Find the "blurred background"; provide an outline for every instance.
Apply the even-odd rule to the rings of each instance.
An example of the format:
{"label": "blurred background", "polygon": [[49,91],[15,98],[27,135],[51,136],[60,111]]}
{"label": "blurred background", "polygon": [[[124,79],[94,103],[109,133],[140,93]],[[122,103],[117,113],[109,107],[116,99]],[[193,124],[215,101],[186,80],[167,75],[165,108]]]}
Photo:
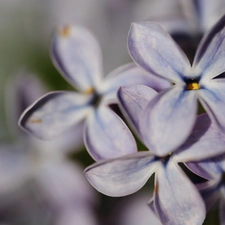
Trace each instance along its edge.
{"label": "blurred background", "polygon": [[[60,148],[58,143],[42,143],[27,136],[16,127],[19,114],[33,101],[48,91],[55,90],[73,89],[61,76],[52,64],[49,53],[49,48],[52,34],[58,26],[66,24],[76,24],[85,26],[97,37],[102,49],[104,71],[105,75],[117,67],[131,61],[127,49],[126,41],[131,22],[145,20],[154,20],[159,22],[185,46],[189,46],[193,42],[194,49],[204,31],[210,27],[225,11],[224,1],[158,0],[21,0],[0,0],[0,104],[0,135],[1,139],[0,154],[0,181],[0,225],[46,225],[50,224],[75,225],[99,225],[103,224],[134,225],[160,224],[154,215],[150,215],[150,211],[146,205],[151,197],[154,177],[150,180],[139,194],[123,198],[110,198],[97,193],[86,181],[82,172],[85,167],[94,162],[82,146],[82,139],[79,129],[75,144],[67,137],[61,140]],[[205,224],[219,224],[217,211],[213,211],[209,216]],[[186,25],[176,26],[170,22],[170,18],[182,18]],[[34,93],[33,98],[26,98]],[[178,28],[182,27],[182,33]],[[33,88],[27,90],[28,86]]]}

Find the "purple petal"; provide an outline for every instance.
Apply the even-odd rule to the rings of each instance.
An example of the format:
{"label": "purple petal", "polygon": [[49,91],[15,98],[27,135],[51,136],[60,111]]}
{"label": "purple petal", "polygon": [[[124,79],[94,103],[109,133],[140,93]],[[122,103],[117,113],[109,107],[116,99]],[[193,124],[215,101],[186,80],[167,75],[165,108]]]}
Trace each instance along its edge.
{"label": "purple petal", "polygon": [[158,215],[162,223],[168,225],[191,225],[199,225],[203,223],[206,214],[205,210],[205,206],[203,201],[199,193],[195,187],[176,163],[169,161],[167,165],[164,165],[158,168],[155,179],[155,189],[154,193],[155,199],[155,208]]}
{"label": "purple petal", "polygon": [[156,213],[154,205],[154,197],[153,197],[149,200],[148,205],[152,212],[154,212],[155,215]]}
{"label": "purple petal", "polygon": [[158,164],[154,159],[154,156],[151,155],[150,152],[139,152],[134,154],[128,155],[117,159],[105,160],[101,162],[93,164],[85,170],[85,174],[89,182],[100,192],[106,195],[116,197],[128,195],[133,193],[137,191],[144,186],[144,185],[150,177],[155,171],[155,169]]}
{"label": "purple petal", "polygon": [[225,159],[225,155],[224,154],[207,160],[196,162],[190,162],[186,163],[186,165],[193,173],[197,174],[197,175],[209,180],[213,178],[217,178],[221,176],[222,173],[223,175],[224,170],[223,166],[224,166]]}
{"label": "purple petal", "polygon": [[223,153],[225,153],[225,134],[222,133],[214,123],[210,123],[212,122],[207,114],[203,114],[199,116],[198,115],[197,120],[195,126],[191,134],[185,143],[181,146],[177,152],[175,152],[176,156],[175,156],[177,161],[182,162],[186,162],[197,161],[207,159],[214,157]]}
{"label": "purple petal", "polygon": [[0,197],[7,196],[5,195],[15,193],[15,191],[23,186],[26,181],[30,178],[29,156],[29,154],[22,149],[19,148],[15,146],[9,145],[1,145],[0,148]]}
{"label": "purple petal", "polygon": [[76,125],[63,132],[59,137],[51,139],[52,140],[42,140],[32,136],[29,136],[29,139],[34,147],[43,154],[48,156],[51,155],[55,156],[56,155],[60,157],[67,155],[72,152],[81,150],[84,144],[83,141],[83,136],[84,122],[82,121],[81,123],[75,124]]}
{"label": "purple petal", "polygon": [[137,148],[135,140],[130,131],[126,125],[121,119],[120,117],[116,115],[113,111],[106,106],[101,106],[94,111],[88,118],[84,135],[84,141],[87,149],[92,157],[97,161],[102,159],[106,159],[119,157],[128,154],[137,152]]}
{"label": "purple petal", "polygon": [[225,87],[225,79],[214,79],[216,80],[212,80],[206,84],[205,85],[203,89],[200,89],[199,94],[199,100],[204,107],[208,113],[213,122],[221,129],[221,131],[225,132],[225,116],[224,118],[225,112],[225,91],[224,93]]}
{"label": "purple petal", "polygon": [[204,1],[198,0],[199,7],[201,11],[199,13],[201,17],[201,19],[200,17],[203,29],[203,30],[207,30],[210,28],[223,16],[225,7],[225,2],[221,0],[217,1],[206,0]]}
{"label": "purple petal", "polygon": [[151,101],[144,112],[141,116],[140,124],[141,134],[144,142],[152,152],[159,156],[163,156],[173,151],[178,147],[187,139],[193,128],[195,122],[197,106],[196,93],[195,91],[184,91],[182,87],[177,86],[160,93]]}
{"label": "purple petal", "polygon": [[91,96],[78,94],[75,92],[68,92],[58,91],[56,92],[52,92],[45,95],[32,104],[22,115],[19,122],[21,127],[25,130],[32,133],[38,137],[44,139],[48,139],[58,135],[62,133],[81,121],[86,117],[90,109],[88,105],[91,99]]}
{"label": "purple petal", "polygon": [[88,204],[95,202],[95,195],[91,187],[83,175],[81,167],[74,163],[70,163],[65,160],[52,160],[41,164],[35,178],[36,178],[37,186],[38,189],[41,193],[44,198],[50,205],[56,209],[62,209],[69,205],[85,203]]}
{"label": "purple petal", "polygon": [[220,187],[220,185],[218,185],[218,181],[220,180],[214,180],[216,179],[209,181],[198,184],[196,186],[200,192],[202,197],[204,200],[206,206],[206,210],[208,211],[213,208],[214,205],[215,207],[215,203],[221,198]]}
{"label": "purple petal", "polygon": [[164,79],[155,76],[149,73],[148,73],[140,67],[136,66],[134,63],[130,63],[116,69],[109,74],[106,78],[104,83],[103,90],[107,98],[116,99],[116,95],[117,91],[120,86],[124,86],[136,84],[140,84],[148,86],[158,91],[162,90],[169,87],[171,83]]}
{"label": "purple petal", "polygon": [[[209,173],[212,173],[208,171],[203,167],[207,167],[205,162],[204,164],[203,162],[203,166],[202,164],[201,166],[202,163],[196,162],[189,162],[185,163],[186,167],[191,171],[197,175],[205,179],[210,180],[214,177]],[[219,168],[215,166],[211,167],[211,165],[208,165],[210,169],[210,170],[217,171],[218,173],[219,169],[218,171]]]}
{"label": "purple petal", "polygon": [[67,25],[59,29],[56,33],[53,39],[52,44],[51,52],[53,61],[57,68],[59,69],[66,79],[78,89],[82,91],[87,91],[91,88],[98,86],[101,79],[102,73],[102,60],[100,48],[98,43],[94,36],[90,32],[84,28],[76,26],[71,26]]}
{"label": "purple petal", "polygon": [[184,74],[189,74],[190,64],[186,56],[178,46],[173,40],[168,33],[167,33],[157,24],[144,21],[146,22],[132,23],[128,36],[128,46],[129,52],[134,61],[138,63],[142,67],[146,70],[154,74],[167,79],[173,82],[182,82],[182,78]]}
{"label": "purple petal", "polygon": [[140,136],[139,122],[141,118],[139,115],[141,114],[149,103],[157,94],[157,92],[153,90],[153,89],[143,85],[133,85],[129,86],[121,87],[118,92],[118,96],[121,108],[123,110],[124,114],[131,123],[133,127],[139,135]]}
{"label": "purple petal", "polygon": [[14,76],[9,79],[6,86],[5,100],[6,104],[7,116],[7,123],[9,130],[10,128],[10,133],[14,134],[17,138],[21,133],[21,129],[18,127],[17,123],[20,116],[24,110],[38,98],[43,95],[46,91],[44,91],[45,88],[39,79],[33,75],[28,73],[24,71],[21,71]]}
{"label": "purple petal", "polygon": [[201,41],[196,54],[194,61],[193,66],[198,74],[201,75],[203,72],[203,79],[208,79],[206,80],[213,78],[222,73],[225,71],[224,57],[225,57],[225,24],[225,16],[223,16],[214,26],[213,28],[206,33]]}

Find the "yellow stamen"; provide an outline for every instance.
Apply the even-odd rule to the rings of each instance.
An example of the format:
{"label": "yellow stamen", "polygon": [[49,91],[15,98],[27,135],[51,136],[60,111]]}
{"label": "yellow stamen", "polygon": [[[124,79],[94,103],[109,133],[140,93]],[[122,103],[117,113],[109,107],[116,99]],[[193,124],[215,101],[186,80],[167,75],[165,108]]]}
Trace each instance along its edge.
{"label": "yellow stamen", "polygon": [[84,91],[84,94],[90,94],[94,93],[94,88],[92,87],[89,88]]}
{"label": "yellow stamen", "polygon": [[40,119],[30,119],[29,122],[38,124],[42,122],[42,120]]}
{"label": "yellow stamen", "polygon": [[194,82],[192,83],[187,84],[186,89],[189,90],[198,90],[200,88],[198,83]]}
{"label": "yellow stamen", "polygon": [[71,27],[68,25],[65,26],[61,29],[59,31],[60,35],[64,37],[68,37],[71,31]]}

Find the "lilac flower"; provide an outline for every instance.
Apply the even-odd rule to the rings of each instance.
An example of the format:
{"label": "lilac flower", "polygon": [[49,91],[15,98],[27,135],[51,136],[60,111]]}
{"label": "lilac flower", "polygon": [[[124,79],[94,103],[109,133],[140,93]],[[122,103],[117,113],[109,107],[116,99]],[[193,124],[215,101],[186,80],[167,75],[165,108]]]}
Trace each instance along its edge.
{"label": "lilac flower", "polygon": [[225,210],[225,156],[224,154],[217,157],[199,162],[190,162],[186,164],[189,169],[196,174],[204,178],[210,180],[205,183],[199,186],[199,188],[204,199],[206,203],[207,208],[209,209],[218,202],[219,208],[220,220],[220,224],[223,225],[225,224],[225,218],[224,214]]}
{"label": "lilac flower", "polygon": [[[192,66],[182,51],[165,31],[158,25],[154,23],[148,22],[133,23],[130,30],[128,40],[128,46],[130,54],[136,63],[149,72],[168,80],[175,84],[170,88],[165,90],[160,93],[149,103],[143,116],[142,123],[147,126],[152,138],[147,140],[151,150],[160,152],[164,155],[176,148],[187,138],[191,131],[195,122],[197,110],[198,101],[200,102],[216,125],[224,132],[225,130],[225,84],[224,79],[216,79],[219,75],[225,71],[224,56],[224,51],[225,17],[222,17],[214,27],[208,32],[204,36],[199,46]],[[163,132],[164,138],[162,142],[161,138]],[[145,135],[143,138],[146,139]]]}
{"label": "lilac flower", "polygon": [[137,83],[149,85],[158,90],[168,87],[168,82],[150,75],[141,69],[133,64],[129,64],[117,69],[110,74],[107,78],[103,79],[102,75],[101,54],[97,41],[86,29],[79,27],[66,26],[57,32],[53,39],[51,52],[54,63],[64,76],[80,92],[64,91],[57,91],[49,93],[39,99],[24,112],[20,120],[20,124],[25,130],[30,132],[41,138],[47,139],[53,137],[62,133],[72,126],[77,124],[85,120],[84,141],[89,152],[96,161],[105,158],[117,157],[126,154],[135,152],[136,150],[133,145],[134,141],[130,132],[123,121],[108,107],[109,104],[117,102],[116,96],[116,92],[119,86]]}
{"label": "lilac flower", "polygon": [[225,9],[225,2],[222,0],[217,0],[213,1],[207,0],[183,0],[181,1],[180,2],[182,11],[184,16],[189,23],[189,28],[191,28],[192,32],[199,33],[203,33],[214,25],[220,18],[224,13]]}
{"label": "lilac flower", "polygon": [[[176,33],[177,34],[185,33],[190,35],[194,37],[201,36],[206,31],[212,27],[223,15],[225,10],[225,2],[222,0],[217,0],[213,1],[207,0],[175,0],[172,5],[166,0],[162,5],[162,1],[158,1],[159,5],[156,9],[158,11],[162,11],[162,7],[168,9],[161,15],[156,17],[154,21],[156,21],[160,23],[166,31],[172,34]],[[182,24],[186,26],[177,26],[177,24]],[[168,12],[169,8],[169,14]]]}
{"label": "lilac flower", "polygon": [[153,18],[152,21],[156,22],[166,30],[173,38],[183,50],[187,55],[191,62],[192,61],[200,40],[205,32],[213,26],[223,15],[225,11],[225,2],[222,0],[217,0],[213,1],[209,0],[177,0],[173,5],[169,5],[169,3],[161,4],[164,8],[173,8],[178,10],[170,13],[169,14],[164,12],[164,15]]}
{"label": "lilac flower", "polygon": [[[164,149],[159,152],[152,149],[148,143],[152,136],[147,126],[145,126],[145,132],[140,127],[145,109],[149,102],[154,100],[156,93],[147,87],[140,85],[126,87],[119,89],[119,97],[122,107],[129,117],[136,131],[140,131],[139,135],[146,145],[151,150],[139,152],[114,159],[104,160],[94,164],[85,170],[85,174],[90,183],[99,191],[110,196],[122,196],[131,194],[142,188],[152,174],[155,173],[155,186],[153,196],[153,202],[155,211],[162,223],[171,225],[186,224],[201,225],[205,217],[205,206],[200,194],[178,165],[178,162],[198,161],[206,159],[219,154],[224,153],[225,136],[221,134],[215,125],[206,114],[202,115],[198,117],[192,133],[187,140],[182,146],[173,149],[165,154]],[[164,142],[164,134],[161,134],[161,138],[160,142]],[[145,139],[142,138],[144,133]],[[171,133],[173,128],[171,127]]]}
{"label": "lilac flower", "polygon": [[[84,218],[80,220],[80,224],[95,225],[96,223],[92,210],[97,198],[83,176],[82,172],[82,168],[77,162],[73,162],[68,159],[67,153],[71,152],[76,146],[73,141],[77,138],[71,136],[70,132],[63,135],[55,141],[43,141],[35,139],[32,137],[19,134],[14,140],[15,144],[1,144],[0,149],[0,164],[1,168],[0,173],[0,197],[1,201],[0,208],[0,221],[2,217],[11,224],[15,220],[19,220],[25,215],[25,221],[21,224],[51,224],[53,220],[55,224],[63,224],[63,222],[70,224],[78,223],[77,219],[82,215]],[[15,109],[14,113],[10,114],[13,122],[17,120],[12,117],[18,117],[19,110],[21,110],[33,101],[32,95],[39,94],[39,82],[31,77],[19,74],[19,77],[10,80],[10,85],[7,85],[7,97],[9,97],[7,103],[15,103],[11,109]],[[36,200],[39,201],[39,206],[34,206],[40,209],[45,204],[44,214],[36,218],[36,210],[32,207],[27,209],[25,205],[33,204]],[[26,199],[18,197],[25,191],[26,186],[26,192],[31,192],[31,198],[26,195]],[[15,207],[19,204],[23,205],[19,213],[17,208],[15,213]],[[13,216],[7,218],[6,210],[11,212]],[[15,106],[20,106],[17,110]],[[76,129],[72,131],[76,134]],[[46,223],[42,222],[46,219]],[[71,215],[73,210],[73,216]]]}

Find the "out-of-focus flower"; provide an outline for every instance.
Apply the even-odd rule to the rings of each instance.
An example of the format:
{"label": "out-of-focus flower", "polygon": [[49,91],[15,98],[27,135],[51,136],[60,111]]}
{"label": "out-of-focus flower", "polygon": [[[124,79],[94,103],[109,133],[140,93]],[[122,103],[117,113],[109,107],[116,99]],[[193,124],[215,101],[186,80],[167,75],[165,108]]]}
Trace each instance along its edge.
{"label": "out-of-focus flower", "polygon": [[[76,138],[66,134],[54,141],[41,141],[25,135],[18,135],[15,144],[1,145],[0,152],[1,171],[0,188],[0,196],[2,204],[0,206],[0,220],[7,220],[12,222],[18,215],[18,220],[16,224],[25,224],[24,220],[20,221],[21,217],[25,216],[26,212],[28,215],[26,222],[28,224],[63,224],[66,218],[67,224],[94,225],[97,223],[93,214],[93,207],[96,200],[93,191],[85,179],[82,172],[82,167],[76,162],[70,161],[67,157],[67,153],[71,152],[76,145],[73,145]],[[24,110],[25,107],[33,101],[32,97],[39,97],[40,92],[38,84],[34,78],[21,75],[14,80],[11,80],[7,96],[10,99],[8,103],[16,103],[14,107],[15,113],[10,115],[17,117],[20,110]],[[38,216],[29,205],[26,209],[27,202],[20,199],[21,191],[25,191],[25,187],[31,189],[33,202],[39,201],[38,211],[45,211],[40,218],[41,220],[36,221]],[[21,209],[19,213],[15,214],[14,206],[19,202],[23,205],[25,212]],[[82,215],[83,219],[78,221],[76,219]],[[32,96],[37,92],[38,96]],[[16,106],[20,106],[20,109],[16,109]],[[11,121],[16,121],[13,117]],[[41,210],[44,206],[45,210]],[[46,223],[42,222],[46,219]],[[17,96],[18,101],[15,100]],[[13,217],[9,215],[12,213]]]}
{"label": "out-of-focus flower", "polygon": [[[24,110],[30,105],[39,97],[45,93],[47,89],[44,85],[38,78],[33,75],[29,75],[24,71],[20,71],[16,76],[12,76],[8,81],[5,89],[6,101],[5,99],[6,104],[7,126],[11,135],[14,140],[17,139],[18,142],[22,141],[23,144],[25,140],[27,141],[32,139],[32,145],[36,143],[39,147],[44,144],[43,152],[47,152],[51,151],[56,152],[64,151],[79,150],[83,144],[82,137],[82,132],[81,132],[83,128],[82,124],[77,124],[76,126],[72,126],[65,134],[64,138],[58,138],[54,141],[55,145],[52,149],[52,141],[45,141],[43,142],[21,131],[17,124],[19,118]],[[24,140],[25,134],[26,136]]]}
{"label": "out-of-focus flower", "polygon": [[[224,15],[225,11],[225,2],[222,0],[217,0],[213,1],[207,0],[173,0],[171,5],[171,1],[160,0],[162,1],[158,1],[158,5],[154,4],[156,11],[156,15],[150,15],[149,19],[158,23],[168,32],[171,34],[179,35],[180,34],[187,34],[192,36],[192,38],[202,36],[204,32],[208,30]],[[176,26],[179,24],[184,26]],[[164,10],[160,8],[164,8]]]}
{"label": "out-of-focus flower", "polygon": [[[224,37],[225,31],[224,27],[225,21],[225,16],[223,16],[212,29],[205,34],[199,46],[192,66],[183,52],[172,39],[158,24],[147,22],[133,23],[130,30],[128,40],[128,45],[129,51],[134,61],[147,71],[169,81],[174,84],[172,87],[161,92],[149,103],[143,116],[142,121],[147,127],[152,136],[148,144],[152,151],[159,152],[164,155],[176,148],[187,138],[191,131],[195,122],[197,110],[198,100],[199,100],[215,124],[224,132],[225,130],[225,104],[224,79],[215,79],[225,71],[224,56]],[[161,136],[162,132],[164,136],[163,142]],[[145,134],[142,138],[146,139]]]}
{"label": "out-of-focus flower", "polygon": [[209,209],[217,203],[218,203],[219,206],[220,222],[221,225],[225,224],[225,213],[224,215],[225,209],[225,156],[224,154],[217,157],[207,160],[199,162],[190,162],[186,164],[189,169],[196,174],[204,178],[210,180],[200,185],[199,186],[200,191],[206,203],[207,208]]}
{"label": "out-of-focus flower", "polygon": [[197,33],[202,34],[209,29],[224,15],[225,11],[225,2],[222,0],[217,0],[213,1],[207,0],[180,0],[181,10],[185,18],[188,22],[189,26],[195,34]]}
{"label": "out-of-focus flower", "polygon": [[[201,39],[204,33],[212,27],[225,13],[225,2],[222,0],[217,0],[213,1],[207,0],[173,0],[171,5],[169,1],[158,1],[159,4],[156,11],[156,16],[152,16],[148,19],[159,24],[168,32],[179,45],[187,55],[191,62],[193,61],[194,55]],[[159,7],[167,9],[162,12],[164,13],[158,13],[163,10]]]}
{"label": "out-of-focus flower", "polygon": [[85,120],[84,141],[91,156],[96,160],[121,156],[136,151],[135,145],[128,143],[135,143],[133,137],[123,121],[109,108],[109,104],[113,103],[117,103],[116,92],[121,85],[138,84],[146,84],[158,90],[168,87],[169,83],[162,79],[148,74],[143,70],[133,64],[128,64],[117,69],[104,79],[102,75],[101,53],[97,41],[86,29],[79,27],[66,26],[58,30],[53,39],[52,48],[52,55],[54,63],[68,81],[70,81],[80,92],[59,91],[49,93],[39,99],[24,112],[20,120],[20,124],[25,130],[34,134],[40,138],[48,139],[62,133],[72,126]]}
{"label": "out-of-focus flower", "polygon": [[[55,72],[51,66],[46,49],[49,43],[49,38],[56,26],[67,23],[78,24],[87,27],[92,30],[100,41],[104,56],[104,71],[108,72],[120,65],[130,62],[130,58],[126,46],[127,33],[131,22],[138,21],[148,18],[153,0],[144,1],[134,0],[123,0],[119,1],[107,0],[85,0],[81,1],[75,0],[47,0],[43,2],[38,0],[2,0],[0,3],[0,34],[1,32],[0,43],[1,50],[0,57],[0,67],[3,71],[2,76],[7,77],[8,73],[13,73],[19,66],[23,65],[27,68],[45,74],[46,70],[50,75]],[[144,3],[146,7],[141,7]]]}
{"label": "out-of-focus flower", "polygon": [[[207,114],[199,116],[194,127],[193,131],[188,139],[182,146],[167,153],[155,151],[151,149],[146,138],[151,139],[152,137],[147,125],[144,131],[139,126],[143,118],[142,116],[149,101],[154,100],[156,93],[151,89],[142,85],[136,85],[134,86],[126,87],[119,89],[119,96],[122,107],[129,117],[137,131],[141,130],[139,135],[146,145],[150,150],[136,153],[114,159],[104,160],[94,164],[85,170],[85,174],[90,183],[99,191],[110,196],[122,196],[134,193],[142,187],[153,173],[155,173],[155,185],[153,197],[153,202],[155,211],[163,224],[202,224],[205,217],[205,205],[200,195],[197,190],[178,165],[178,162],[199,161],[224,153],[224,149],[225,137],[210,120]],[[162,132],[160,142],[164,142]],[[190,195],[185,194],[190,192]]]}

